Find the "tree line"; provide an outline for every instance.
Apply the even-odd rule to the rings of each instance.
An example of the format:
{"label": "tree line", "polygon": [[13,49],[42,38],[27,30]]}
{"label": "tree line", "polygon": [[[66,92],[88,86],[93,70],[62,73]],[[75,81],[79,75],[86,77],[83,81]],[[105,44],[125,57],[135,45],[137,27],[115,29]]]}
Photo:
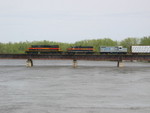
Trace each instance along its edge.
{"label": "tree line", "polygon": [[62,50],[65,51],[66,51],[66,49],[72,46],[92,46],[94,47],[96,52],[100,51],[99,50],[99,47],[102,46],[121,46],[125,47],[129,49],[131,47],[129,46],[136,45],[150,45],[150,36],[146,37],[140,38],[135,38],[131,37],[130,39],[130,37],[125,39],[121,41],[111,40],[113,39],[108,38],[98,39],[86,40],[78,41],[74,43],[68,43],[56,42],[44,40],[42,41],[35,41],[31,42],[27,41],[26,42],[22,42],[10,43],[12,42],[6,43],[0,43],[0,54],[6,54],[4,53],[15,54],[20,54],[24,53],[26,49],[32,46],[30,45],[59,45]]}

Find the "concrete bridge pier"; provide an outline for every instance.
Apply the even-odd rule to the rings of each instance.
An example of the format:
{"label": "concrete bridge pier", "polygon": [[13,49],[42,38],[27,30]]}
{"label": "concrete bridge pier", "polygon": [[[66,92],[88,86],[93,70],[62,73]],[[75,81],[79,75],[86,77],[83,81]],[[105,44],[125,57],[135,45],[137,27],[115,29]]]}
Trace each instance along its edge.
{"label": "concrete bridge pier", "polygon": [[122,60],[120,61],[119,59],[117,62],[117,67],[124,67],[124,64]]}
{"label": "concrete bridge pier", "polygon": [[32,59],[27,59],[26,63],[26,67],[32,67],[33,66],[33,62]]}
{"label": "concrete bridge pier", "polygon": [[75,58],[73,61],[73,68],[76,68],[77,66],[77,60]]}

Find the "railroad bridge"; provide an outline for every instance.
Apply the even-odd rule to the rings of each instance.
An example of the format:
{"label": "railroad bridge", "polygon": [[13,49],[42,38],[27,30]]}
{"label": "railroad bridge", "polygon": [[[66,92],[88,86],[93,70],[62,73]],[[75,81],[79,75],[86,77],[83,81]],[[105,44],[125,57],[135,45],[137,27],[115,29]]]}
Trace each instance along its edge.
{"label": "railroad bridge", "polygon": [[35,59],[39,59],[43,60],[41,59],[52,60],[73,60],[73,66],[76,67],[77,65],[77,60],[88,60],[95,61],[93,60],[98,61],[117,61],[117,66],[120,67],[123,65],[122,62],[123,60],[127,60],[134,61],[132,60],[145,61],[150,61],[150,54],[136,54],[138,55],[134,54],[130,55],[129,54],[125,55],[63,55],[41,54],[0,54],[0,59],[27,59],[27,65],[28,67],[32,67],[33,65],[33,61],[31,60]]}

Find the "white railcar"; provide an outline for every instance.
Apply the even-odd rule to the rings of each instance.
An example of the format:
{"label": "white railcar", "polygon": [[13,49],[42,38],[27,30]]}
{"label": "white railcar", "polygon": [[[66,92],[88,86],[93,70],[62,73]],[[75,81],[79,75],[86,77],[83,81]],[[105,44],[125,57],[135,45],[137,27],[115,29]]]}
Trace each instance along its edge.
{"label": "white railcar", "polygon": [[150,46],[131,46],[131,49],[132,53],[150,53]]}

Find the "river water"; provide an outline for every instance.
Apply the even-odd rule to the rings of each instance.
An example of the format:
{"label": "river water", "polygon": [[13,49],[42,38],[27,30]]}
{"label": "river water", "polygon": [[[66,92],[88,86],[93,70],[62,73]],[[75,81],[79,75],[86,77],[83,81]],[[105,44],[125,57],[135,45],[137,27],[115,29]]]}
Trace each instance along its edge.
{"label": "river water", "polygon": [[125,67],[121,68],[117,68],[117,62],[93,61],[78,61],[78,68],[72,68],[72,61],[63,60],[65,61],[58,60],[54,61],[48,60],[33,60],[34,66],[30,68],[25,67],[26,60],[0,60],[0,113],[150,113],[150,63],[129,62],[125,62]]}

